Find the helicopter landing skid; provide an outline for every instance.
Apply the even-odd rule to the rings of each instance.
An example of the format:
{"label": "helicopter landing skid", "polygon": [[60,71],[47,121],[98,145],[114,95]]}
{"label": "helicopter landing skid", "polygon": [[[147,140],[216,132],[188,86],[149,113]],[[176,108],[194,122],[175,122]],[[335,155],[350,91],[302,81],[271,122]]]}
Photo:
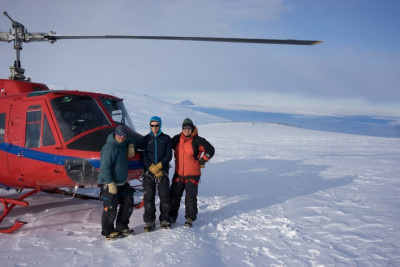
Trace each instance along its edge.
{"label": "helicopter landing skid", "polygon": [[142,199],[140,203],[134,205],[134,208],[137,209],[138,209],[144,206],[144,200]]}
{"label": "helicopter landing skid", "polygon": [[[24,199],[40,191],[37,189],[30,191],[20,197],[21,198],[15,199],[0,197],[0,202],[4,205],[4,209],[2,214],[0,218],[0,225],[2,221],[6,216],[7,216],[16,205],[22,206],[24,207],[29,206],[29,203],[23,200]],[[6,227],[0,227],[0,233],[11,233],[17,230],[23,226],[27,222],[19,221],[15,221],[15,222],[12,226]]]}

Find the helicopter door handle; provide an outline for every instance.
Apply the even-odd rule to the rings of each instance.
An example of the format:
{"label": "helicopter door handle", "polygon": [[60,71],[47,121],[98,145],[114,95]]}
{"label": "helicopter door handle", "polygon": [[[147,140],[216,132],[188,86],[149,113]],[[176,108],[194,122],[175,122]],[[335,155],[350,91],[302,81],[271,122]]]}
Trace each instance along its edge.
{"label": "helicopter door handle", "polygon": [[20,152],[16,155],[20,158],[21,157],[25,157],[24,156],[23,152]]}

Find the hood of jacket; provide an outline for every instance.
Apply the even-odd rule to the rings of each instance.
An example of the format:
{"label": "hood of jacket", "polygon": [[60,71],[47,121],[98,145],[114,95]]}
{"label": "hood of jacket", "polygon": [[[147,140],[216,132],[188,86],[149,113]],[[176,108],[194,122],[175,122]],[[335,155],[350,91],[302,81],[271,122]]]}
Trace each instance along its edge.
{"label": "hood of jacket", "polygon": [[159,130],[157,134],[155,136],[151,129],[151,125],[150,128],[150,135],[153,136],[157,137],[157,136],[161,135],[162,131],[162,122],[161,118],[157,116],[154,116],[150,118],[150,125],[152,121],[153,122],[157,122],[159,125]]}

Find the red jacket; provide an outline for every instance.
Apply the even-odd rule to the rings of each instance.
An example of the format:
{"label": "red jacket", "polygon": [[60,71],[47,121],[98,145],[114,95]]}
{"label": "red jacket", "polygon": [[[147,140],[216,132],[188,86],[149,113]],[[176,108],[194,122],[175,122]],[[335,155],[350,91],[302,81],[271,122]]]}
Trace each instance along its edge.
{"label": "red jacket", "polygon": [[175,174],[178,174],[180,176],[201,176],[201,170],[200,166],[199,159],[202,158],[207,161],[213,157],[215,150],[213,146],[205,139],[199,136],[198,137],[198,132],[197,127],[194,127],[193,133],[190,137],[186,137],[181,133],[175,136],[172,140],[172,145],[174,150],[175,162]]}

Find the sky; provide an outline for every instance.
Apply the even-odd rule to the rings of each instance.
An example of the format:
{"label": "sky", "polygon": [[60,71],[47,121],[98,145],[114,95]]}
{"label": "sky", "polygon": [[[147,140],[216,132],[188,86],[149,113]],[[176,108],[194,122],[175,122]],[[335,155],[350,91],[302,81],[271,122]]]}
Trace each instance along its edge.
{"label": "sky", "polygon": [[[373,113],[399,115],[400,96],[398,71],[400,67],[400,34],[399,1],[347,0],[306,1],[264,0],[225,0],[185,1],[181,0],[117,1],[56,1],[2,0],[1,11],[7,11],[13,19],[25,25],[29,32],[46,32],[53,31],[61,35],[159,35],[321,40],[321,44],[313,46],[269,45],[132,40],[60,40],[55,43],[25,43],[21,53],[22,67],[26,70],[25,75],[35,81],[45,83],[52,87],[96,91],[103,90],[112,92],[118,89],[126,89],[145,94],[175,103],[188,99],[199,105],[261,109],[290,109],[296,111],[318,111],[322,109],[337,113]],[[0,77],[7,78],[15,56],[11,43],[0,42]],[[0,32],[7,32],[11,26],[10,22],[5,16],[0,15]]]}

